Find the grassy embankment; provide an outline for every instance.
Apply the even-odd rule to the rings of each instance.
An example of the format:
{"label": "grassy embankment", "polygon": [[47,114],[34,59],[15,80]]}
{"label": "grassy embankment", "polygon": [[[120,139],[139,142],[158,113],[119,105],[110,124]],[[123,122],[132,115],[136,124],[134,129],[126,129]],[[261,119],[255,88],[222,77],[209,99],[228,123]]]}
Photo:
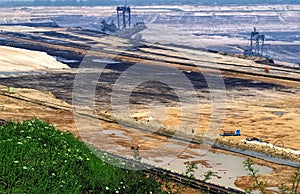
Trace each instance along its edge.
{"label": "grassy embankment", "polygon": [[[122,169],[103,162],[100,158],[108,157],[105,153],[100,153],[96,157],[92,152],[84,143],[76,139],[68,132],[63,132],[56,130],[54,126],[36,119],[34,120],[24,121],[20,123],[9,122],[0,127],[0,150],[1,154],[0,161],[0,193],[162,193],[161,186],[152,176],[148,177],[141,171],[134,171]],[[123,164],[125,162],[118,161]]]}

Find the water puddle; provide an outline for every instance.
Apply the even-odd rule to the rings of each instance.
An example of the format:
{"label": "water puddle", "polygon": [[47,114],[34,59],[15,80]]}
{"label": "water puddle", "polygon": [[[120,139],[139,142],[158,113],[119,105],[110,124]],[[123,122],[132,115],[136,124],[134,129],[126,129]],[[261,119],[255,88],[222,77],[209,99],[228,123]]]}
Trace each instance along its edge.
{"label": "water puddle", "polygon": [[[243,176],[247,176],[248,172],[245,169],[243,165],[245,158],[237,156],[230,155],[219,153],[206,152],[206,154],[201,156],[195,156],[191,155],[192,159],[171,158],[169,156],[144,159],[141,161],[157,166],[182,174],[186,171],[186,162],[193,161],[197,163],[198,171],[197,169],[195,173],[195,177],[200,180],[204,178],[204,173],[208,171],[212,171],[217,173],[217,177],[213,177],[209,182],[221,185],[225,185],[228,187],[239,189],[234,184],[236,179]],[[269,174],[274,171],[270,168],[265,166],[255,165],[255,168],[259,169],[260,174]],[[170,161],[166,165],[165,161]],[[203,149],[202,151],[198,151],[203,154]]]}
{"label": "water puddle", "polygon": [[281,111],[280,111],[277,111],[273,112],[273,114],[278,116],[282,116],[286,113]]}
{"label": "water puddle", "polygon": [[103,130],[103,133],[107,135],[112,135],[116,137],[117,138],[122,138],[127,140],[131,140],[131,138],[125,135],[124,136],[124,132],[117,130]]}
{"label": "water puddle", "polygon": [[265,106],[268,108],[280,108],[280,107],[269,105],[271,106]]}
{"label": "water puddle", "polygon": [[143,136],[142,138],[148,141],[154,141],[158,139],[156,139],[151,137]]}
{"label": "water puddle", "polygon": [[[243,162],[247,159],[244,157],[231,155],[220,153],[214,153],[210,152],[206,149],[188,148],[186,143],[179,141],[172,141],[172,143],[169,143],[160,148],[160,150],[155,150],[159,153],[150,152],[152,151],[146,153],[147,157],[143,157],[144,153],[145,154],[143,150],[140,151],[140,156],[142,156],[142,162],[173,171],[181,174],[186,172],[186,162],[196,162],[198,169],[195,173],[195,177],[200,180],[204,178],[203,176],[205,172],[212,171],[217,173],[217,177],[213,177],[209,182],[221,185],[225,185],[228,187],[239,189],[234,184],[235,180],[243,176],[247,176],[248,172],[244,169]],[[131,138],[125,135],[124,136],[124,132],[116,130],[104,130],[103,132],[106,134],[116,136],[116,138],[123,138],[127,140],[131,140]],[[274,171],[270,168],[265,166],[255,165],[255,168],[259,169],[260,174],[270,174]],[[123,152],[127,149],[118,150],[114,149],[114,153],[118,152],[120,154],[126,157],[132,158],[131,152]],[[154,142],[152,137],[141,137],[144,139]],[[179,152],[176,157],[173,152]]]}
{"label": "water puddle", "polygon": [[113,64],[118,64],[121,62],[111,60],[99,59],[94,59],[91,61],[99,63]]}
{"label": "water puddle", "polygon": [[68,59],[61,57],[55,56],[55,58],[60,62],[69,64],[67,63],[76,63],[80,61],[78,60]]}
{"label": "water puddle", "polygon": [[29,75],[39,75],[46,74],[46,72],[41,72],[43,71],[37,72],[30,71],[26,72],[0,72],[0,77],[5,77],[3,78],[8,77],[15,77]]}
{"label": "water puddle", "polygon": [[155,75],[163,76],[163,75],[167,76],[165,75],[176,75],[180,73],[155,73]]}

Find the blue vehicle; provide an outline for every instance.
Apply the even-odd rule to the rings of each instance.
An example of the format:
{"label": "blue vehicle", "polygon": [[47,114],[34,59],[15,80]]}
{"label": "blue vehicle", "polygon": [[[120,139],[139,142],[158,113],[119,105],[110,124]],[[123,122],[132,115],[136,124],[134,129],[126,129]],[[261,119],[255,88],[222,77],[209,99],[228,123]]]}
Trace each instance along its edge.
{"label": "blue vehicle", "polygon": [[218,134],[221,136],[240,136],[241,134],[240,129],[238,129],[234,132],[235,131],[224,131],[224,133],[222,134]]}

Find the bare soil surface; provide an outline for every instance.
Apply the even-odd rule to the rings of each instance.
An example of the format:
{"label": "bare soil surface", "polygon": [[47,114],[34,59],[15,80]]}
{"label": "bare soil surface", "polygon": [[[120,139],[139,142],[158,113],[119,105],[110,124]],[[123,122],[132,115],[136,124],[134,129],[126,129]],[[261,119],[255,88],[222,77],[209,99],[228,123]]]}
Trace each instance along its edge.
{"label": "bare soil surface", "polygon": [[[58,99],[51,93],[46,93],[31,89],[18,88],[14,88],[14,93],[10,93],[7,91],[7,87],[1,86],[1,93],[0,97],[1,107],[0,111],[3,119],[18,121],[21,121],[27,119],[37,118],[42,119],[56,125],[61,130],[68,130],[76,136],[78,135],[73,118],[73,114],[70,105]],[[287,183],[295,169],[291,167],[287,167],[263,161],[264,160],[253,159],[255,163],[268,166],[274,169],[274,174],[262,175],[260,179],[264,181],[268,187],[279,187],[281,182]],[[122,140],[117,141],[120,145],[128,147],[134,144],[139,144],[143,145],[143,149],[150,149],[154,146],[160,146],[158,145],[144,142],[139,134],[130,134],[130,131],[124,129],[122,130],[127,131],[126,135],[134,138],[131,142],[121,141]],[[248,177],[240,177],[235,182],[238,187],[243,188],[249,187],[254,181]],[[102,126],[108,130],[112,128],[116,130],[120,128],[116,125],[109,124],[102,121]],[[197,191],[184,188],[181,193],[187,193],[192,192],[197,193]],[[193,161],[205,166],[210,165],[205,161]],[[111,134],[110,138],[118,138],[118,134]],[[216,150],[214,151],[229,154],[233,154],[228,152],[220,150]],[[165,142],[166,138],[161,138],[158,142]],[[154,138],[154,136],[149,133],[148,138]],[[196,145],[190,147],[197,147]]]}
{"label": "bare soil surface", "polygon": [[[235,141],[249,137],[262,137],[272,143],[278,139],[283,141],[285,147],[291,147],[295,149],[299,149],[299,134],[297,130],[293,131],[288,131],[299,124],[297,115],[299,110],[294,106],[298,104],[298,96],[277,85],[278,90],[271,89],[263,91],[259,89],[252,88],[248,90],[244,88],[242,92],[231,90],[233,92],[227,92],[228,96],[227,102],[228,109],[223,127],[224,130],[233,130],[240,128],[242,132],[242,137],[229,137],[223,138]],[[21,92],[22,96],[33,98],[41,101],[52,102],[48,99],[58,100],[51,95],[46,101],[41,94],[48,95],[48,90],[71,104],[71,96],[72,84],[74,77],[74,73],[52,73],[41,76],[30,76],[1,79],[1,82],[18,87],[26,85],[26,87],[31,87],[47,92],[45,93],[27,89],[27,92]],[[28,119],[33,117],[37,117],[56,124],[60,130],[71,130],[74,134],[78,134],[73,118],[73,112],[64,110],[57,110],[34,104],[20,100],[13,99],[3,96],[3,118],[17,120]],[[100,122],[103,129],[107,131],[109,139],[107,146],[102,145],[106,142],[101,140],[102,144],[101,148],[110,149],[111,141],[116,144],[129,150],[127,154],[131,156],[130,147],[134,145],[141,145],[141,152],[152,149],[159,148],[168,142],[167,138],[148,133],[140,132],[124,126],[104,121]],[[137,122],[139,126],[144,126],[149,120],[154,119],[172,128],[178,126],[178,121],[180,117],[180,108],[176,106],[169,106],[172,104],[176,105],[176,101],[166,106],[155,106],[150,112],[146,104],[133,106],[131,118],[131,122]],[[109,82],[103,85],[101,83],[96,93],[102,98],[97,98],[97,104],[100,118],[109,118],[113,115],[107,105],[109,101],[109,96],[106,88],[108,83],[113,82],[113,76],[107,75],[114,75],[118,72],[113,69],[107,69],[104,78]],[[270,175],[265,175],[261,178],[267,181],[269,186],[278,186],[282,181],[286,181],[294,169],[290,167],[286,167],[262,161],[258,164],[266,165],[274,169],[274,173]],[[201,120],[198,123],[198,128],[195,129],[197,133],[203,133],[209,124],[211,107],[208,99],[201,102],[200,115]],[[247,177],[241,177],[235,182],[238,187],[243,188],[250,185],[251,180]],[[284,123],[280,126],[283,130],[287,130],[286,136],[282,136],[282,131],[278,131],[278,122]],[[63,109],[71,107],[60,101],[53,104],[63,104]],[[195,115],[191,113],[185,118],[192,121]],[[183,157],[189,159],[189,154],[184,153],[177,157]],[[167,114],[161,118],[157,115],[163,111]],[[85,123],[86,121],[96,122],[93,118],[84,119]],[[143,155],[144,158],[152,157],[153,153]],[[282,115],[277,115],[273,113],[277,111],[285,113]],[[9,94],[18,96],[18,89],[14,89],[16,94]],[[135,98],[140,100],[143,97],[138,95]],[[8,92],[5,86],[2,90]],[[271,131],[266,135],[265,130]],[[16,104],[13,109],[11,104]],[[152,96],[151,100],[157,100]],[[267,116],[270,120],[264,120]],[[83,134],[82,128],[79,134]],[[269,100],[265,101],[267,95]],[[89,137],[84,137],[86,141]],[[226,152],[228,155],[233,153]],[[260,125],[261,129],[257,130]]]}
{"label": "bare soil surface", "polygon": [[3,72],[17,72],[34,71],[38,71],[43,69],[52,68],[56,69],[69,68],[68,66],[62,63],[58,62],[55,58],[48,55],[46,53],[16,48],[4,46],[0,46],[0,52],[6,54],[1,55],[0,58],[0,64],[1,62],[0,71]]}
{"label": "bare soil surface", "polygon": [[[150,158],[157,154],[146,151],[162,147],[171,141],[166,137],[152,132],[161,131],[166,132],[172,135],[183,123],[187,134],[193,132],[197,136],[206,135],[236,144],[247,137],[255,137],[271,143],[278,141],[283,142],[282,146],[300,150],[300,83],[300,70],[268,64],[260,64],[250,60],[242,59],[194,49],[169,45],[159,45],[143,42],[138,44],[116,37],[97,35],[83,30],[59,28],[60,36],[55,33],[55,28],[44,28],[12,27],[3,27],[0,43],[4,45],[42,51],[52,55],[77,60],[72,66],[77,68],[80,63],[89,62],[90,66],[86,68],[48,71],[44,74],[32,75],[21,75],[14,77],[0,78],[0,83],[4,85],[1,89],[1,114],[3,119],[11,119],[19,121],[36,117],[57,125],[60,130],[68,130],[82,139],[93,143],[106,150],[115,149],[112,145],[120,147],[119,153],[131,155],[130,147],[140,145],[143,158]],[[83,105],[75,108],[82,111],[78,118],[74,120],[72,109],[72,97],[74,90],[74,79],[79,75],[97,76],[98,71],[102,73],[96,81],[94,101],[90,101],[86,88],[82,88],[81,98]],[[189,101],[191,94],[182,80],[175,80],[178,85],[173,88],[166,84],[159,82],[160,77],[174,76],[163,68],[167,66],[181,71],[174,75],[184,74],[191,82],[200,102]],[[261,176],[268,182],[268,186],[277,186],[291,174],[292,168],[257,160],[255,162],[274,168],[274,173]],[[219,102],[212,103],[211,89],[208,84],[205,76],[220,76],[224,84],[223,95],[220,101],[225,102],[225,106],[220,106]],[[112,101],[113,93],[129,95],[130,113],[121,105],[115,105],[120,111],[114,113]],[[123,74],[132,67],[139,67],[135,74],[126,74],[127,77],[136,76],[140,78],[148,76],[149,80],[136,86],[134,82],[140,79],[134,79],[125,84],[118,81]],[[240,128],[242,135],[237,137],[221,137],[217,135],[225,131],[234,131]],[[241,177],[236,181],[236,185],[242,188],[250,184],[251,180],[247,177]],[[175,153],[176,149],[158,149],[159,154],[171,155]],[[100,124],[104,133],[103,137],[94,135]],[[96,50],[87,50],[90,46],[87,40],[97,46]],[[271,66],[271,70],[268,74],[262,70],[266,65]],[[16,87],[14,93],[9,93],[6,86]],[[179,157],[188,159],[191,153],[182,153]],[[212,117],[215,106],[222,110]],[[197,161],[200,165],[209,166],[203,161]],[[25,57],[27,53],[20,53],[19,58]],[[185,101],[179,100],[178,93],[182,96]],[[5,71],[14,70],[8,65]],[[99,60],[108,60],[111,62],[99,62]],[[24,39],[23,34],[31,36]],[[85,83],[87,88],[92,83]],[[215,127],[216,122],[221,127]]]}
{"label": "bare soil surface", "polygon": [[56,98],[53,94],[49,93],[41,92],[36,90],[23,88],[15,88],[13,93],[8,92],[8,88],[5,86],[0,86],[0,98],[1,106],[0,110],[1,118],[6,120],[10,120],[19,122],[25,120],[36,118],[41,119],[57,126],[58,129],[65,131],[69,131],[76,136],[78,136],[73,117],[73,113],[69,110],[71,110],[71,106],[63,101]]}

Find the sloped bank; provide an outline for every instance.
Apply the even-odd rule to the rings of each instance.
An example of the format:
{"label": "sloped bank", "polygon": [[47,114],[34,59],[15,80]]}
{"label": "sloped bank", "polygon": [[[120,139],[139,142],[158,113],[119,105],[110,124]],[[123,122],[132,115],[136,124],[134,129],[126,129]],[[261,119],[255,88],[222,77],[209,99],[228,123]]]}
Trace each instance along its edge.
{"label": "sloped bank", "polygon": [[[99,157],[110,157],[103,153],[99,153],[98,157],[91,153],[90,149],[82,142],[73,137],[72,133],[58,131],[54,126],[35,119],[18,123],[8,122],[3,122],[0,128],[0,151],[2,156],[0,160],[0,193],[22,193],[26,192],[31,193],[152,193],[163,193],[161,184],[157,182],[153,176],[146,176],[144,172],[140,171],[131,171],[113,166],[102,161]],[[123,161],[119,160],[120,164]]]}

